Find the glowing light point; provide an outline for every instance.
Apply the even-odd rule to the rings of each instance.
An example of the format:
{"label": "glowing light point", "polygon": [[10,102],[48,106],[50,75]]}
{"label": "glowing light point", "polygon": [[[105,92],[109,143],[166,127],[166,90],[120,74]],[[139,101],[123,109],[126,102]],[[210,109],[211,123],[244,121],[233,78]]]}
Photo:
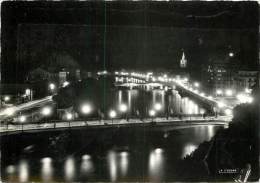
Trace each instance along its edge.
{"label": "glowing light point", "polygon": [[71,120],[73,116],[71,113],[67,113],[66,115],[66,119],[69,120]]}
{"label": "glowing light point", "polygon": [[42,110],[42,114],[46,116],[50,115],[51,113],[51,108],[49,107],[44,107]]}
{"label": "glowing light point", "polygon": [[226,95],[228,96],[232,96],[233,95],[233,91],[229,89],[227,90],[226,91]]}
{"label": "glowing light point", "polygon": [[49,83],[49,87],[52,91],[53,90],[55,89],[55,84],[51,83],[50,85]]}
{"label": "glowing light point", "polygon": [[220,108],[222,108],[226,105],[222,102],[218,102],[218,107]]}
{"label": "glowing light point", "polygon": [[163,149],[159,148],[156,148],[155,150],[155,154],[156,152],[158,154],[163,152]]}
{"label": "glowing light point", "polygon": [[155,116],[155,111],[154,110],[150,110],[149,113],[150,116]]}
{"label": "glowing light point", "polygon": [[162,109],[162,105],[158,103],[156,103],[154,107],[156,111],[157,110],[161,110]]}
{"label": "glowing light point", "polygon": [[125,104],[121,104],[119,107],[120,111],[122,112],[126,112],[127,110],[127,106]]}
{"label": "glowing light point", "polygon": [[198,88],[199,87],[199,83],[197,81],[196,83],[195,81],[194,86]]}
{"label": "glowing light point", "polygon": [[91,108],[90,105],[86,104],[84,104],[81,108],[81,110],[83,114],[87,114],[91,112]]}
{"label": "glowing light point", "polygon": [[233,57],[234,55],[233,51],[232,53],[231,51],[229,54],[230,57]]}
{"label": "glowing light point", "polygon": [[219,95],[223,94],[222,90],[218,89],[216,91],[217,96],[218,95]]}
{"label": "glowing light point", "polygon": [[229,116],[232,115],[232,110],[230,109],[226,109],[225,112],[225,114]]}
{"label": "glowing light point", "polygon": [[24,116],[20,116],[19,121],[22,123],[26,121],[26,117]]}
{"label": "glowing light point", "polygon": [[111,110],[109,114],[110,118],[115,118],[116,116],[116,111],[112,110]]}

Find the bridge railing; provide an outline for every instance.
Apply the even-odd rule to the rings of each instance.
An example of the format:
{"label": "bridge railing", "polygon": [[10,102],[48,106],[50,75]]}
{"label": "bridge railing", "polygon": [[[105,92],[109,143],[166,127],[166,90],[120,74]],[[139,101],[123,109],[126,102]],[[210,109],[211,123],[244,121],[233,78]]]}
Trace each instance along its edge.
{"label": "bridge railing", "polygon": [[168,118],[170,119],[162,118],[148,118],[142,119],[142,120],[138,118],[126,120],[121,118],[105,120],[82,120],[60,121],[48,121],[41,123],[31,123],[15,124],[11,124],[1,125],[0,128],[0,133],[16,131],[21,131],[19,132],[34,130],[43,130],[54,129],[69,128],[80,127],[95,126],[116,125],[148,123],[154,122],[159,123],[170,123],[168,122],[175,123],[192,123],[196,122],[205,123],[216,122],[218,121],[222,123],[227,123],[231,120],[224,117],[220,117],[216,118],[211,116],[206,118],[200,117],[183,117],[182,119],[176,118]]}

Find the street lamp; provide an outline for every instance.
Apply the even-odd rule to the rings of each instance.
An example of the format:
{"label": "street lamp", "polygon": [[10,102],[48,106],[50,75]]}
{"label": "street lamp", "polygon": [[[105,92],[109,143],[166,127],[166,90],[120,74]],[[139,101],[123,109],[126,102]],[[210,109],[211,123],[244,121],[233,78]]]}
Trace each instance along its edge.
{"label": "street lamp", "polygon": [[217,96],[218,95],[219,95],[223,94],[222,90],[218,89],[216,91]]}
{"label": "street lamp", "polygon": [[125,104],[121,104],[119,107],[119,110],[122,112],[126,112],[127,110],[127,106]]}
{"label": "street lamp", "polygon": [[218,106],[219,108],[223,108],[225,105],[226,104],[222,102],[218,102]]}
{"label": "street lamp", "polygon": [[154,106],[154,108],[157,112],[158,111],[162,109],[162,105],[160,103],[156,103]]}
{"label": "street lamp", "polygon": [[116,116],[117,115],[115,110],[111,110],[109,113],[109,115],[112,120],[112,126],[113,124],[113,120]]}
{"label": "street lamp", "polygon": [[26,121],[26,116],[23,115],[19,117],[19,121],[22,123]]}
{"label": "street lamp", "polygon": [[225,109],[225,111],[224,111],[226,115],[231,116],[232,114],[232,110],[230,109]]}
{"label": "street lamp", "polygon": [[197,89],[199,87],[199,83],[197,82],[195,82],[194,85]]}
{"label": "street lamp", "polygon": [[150,109],[149,114],[152,118],[152,123],[153,121],[153,119],[156,113],[155,110],[151,110]]}
{"label": "street lamp", "polygon": [[[81,107],[81,112],[85,115],[89,114],[91,111],[92,110],[90,105],[88,104],[83,104]],[[85,121],[86,126],[87,124],[87,122]]]}
{"label": "street lamp", "polygon": [[19,117],[19,122],[21,123],[22,127],[22,132],[23,130],[23,124],[26,120],[26,116],[23,115]]}
{"label": "street lamp", "polygon": [[74,116],[70,113],[67,113],[66,116],[66,118],[69,122],[69,127],[71,127],[70,122],[70,121],[73,117]]}
{"label": "street lamp", "polygon": [[228,96],[232,96],[233,95],[233,91],[231,89],[227,89],[225,93],[227,97]]}
{"label": "street lamp", "polygon": [[[126,115],[127,107],[127,105],[126,104],[122,104],[119,106],[119,110],[123,113],[125,113],[125,115]],[[127,116],[124,117],[128,118],[127,117]],[[127,120],[128,120],[129,119],[127,119]]]}
{"label": "street lamp", "polygon": [[46,106],[48,107],[44,107],[41,112],[45,119],[46,121],[46,117],[52,114],[50,113],[52,112],[50,107]]}
{"label": "street lamp", "polygon": [[4,99],[5,102],[7,102],[11,99],[10,98],[9,96],[5,96]]}
{"label": "street lamp", "polygon": [[45,116],[49,116],[51,113],[51,108],[49,107],[45,107],[43,108],[41,113]]}
{"label": "street lamp", "polygon": [[205,118],[204,113],[205,115],[205,110],[204,109],[200,109],[200,114],[201,114],[203,118]]}
{"label": "street lamp", "polygon": [[229,56],[232,57],[234,56],[234,53],[233,52],[229,52]]}
{"label": "street lamp", "polygon": [[51,83],[49,85],[50,90],[53,91],[55,88],[55,84]]}
{"label": "street lamp", "polygon": [[89,104],[84,104],[83,106],[82,104],[81,111],[83,114],[89,114],[91,112],[91,108]]}
{"label": "street lamp", "polygon": [[66,119],[69,120],[71,120],[73,116],[71,113],[67,113],[66,115]]}

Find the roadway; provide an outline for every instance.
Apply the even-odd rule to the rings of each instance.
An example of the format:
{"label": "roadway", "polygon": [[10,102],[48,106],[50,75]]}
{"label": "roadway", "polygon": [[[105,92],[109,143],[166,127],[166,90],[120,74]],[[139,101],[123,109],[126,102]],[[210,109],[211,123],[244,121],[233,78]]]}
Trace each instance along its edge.
{"label": "roadway", "polygon": [[32,123],[16,124],[0,125],[0,134],[3,135],[11,133],[16,133],[27,132],[40,131],[61,130],[69,128],[73,128],[94,127],[103,127],[124,126],[145,124],[149,124],[153,121],[158,125],[176,125],[180,128],[186,128],[190,126],[207,125],[226,125],[230,122],[231,118],[226,116],[219,116],[218,118],[212,117],[208,117],[204,118],[200,117],[183,117],[182,119],[176,118],[153,118],[155,119],[148,118],[143,120],[137,119],[129,119],[129,121],[122,119],[97,120],[89,121],[78,120],[72,121],[52,121],[44,123]]}
{"label": "roadway", "polygon": [[35,108],[41,107],[47,105],[53,104],[52,96],[48,96],[41,99],[36,100],[25,103],[15,106],[9,107],[0,111],[0,120],[2,120],[8,117],[8,112],[13,113],[17,113],[28,110]]}

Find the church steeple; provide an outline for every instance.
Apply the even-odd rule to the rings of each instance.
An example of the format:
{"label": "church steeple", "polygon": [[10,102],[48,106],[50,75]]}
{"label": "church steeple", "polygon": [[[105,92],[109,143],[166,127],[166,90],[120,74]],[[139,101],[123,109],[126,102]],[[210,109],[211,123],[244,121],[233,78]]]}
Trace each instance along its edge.
{"label": "church steeple", "polygon": [[187,66],[187,58],[186,60],[185,55],[183,51],[182,57],[180,61],[180,68],[186,68]]}

